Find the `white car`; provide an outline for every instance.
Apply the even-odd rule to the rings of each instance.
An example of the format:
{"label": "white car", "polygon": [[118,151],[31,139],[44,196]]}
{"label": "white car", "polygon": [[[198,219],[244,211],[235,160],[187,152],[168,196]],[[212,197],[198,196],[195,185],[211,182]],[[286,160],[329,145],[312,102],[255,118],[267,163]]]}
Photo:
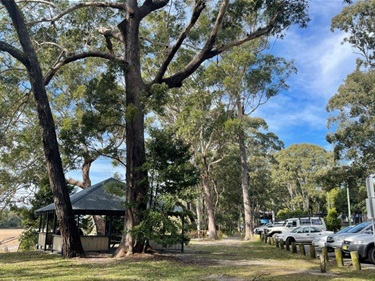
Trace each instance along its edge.
{"label": "white car", "polygon": [[276,238],[279,242],[283,241],[284,242],[288,241],[290,245],[292,242],[301,243],[312,243],[312,242],[316,237],[328,235],[335,233],[332,231],[327,231],[322,229],[322,228],[314,226],[306,226],[304,227],[298,227],[293,230],[289,232],[285,232],[277,235]]}

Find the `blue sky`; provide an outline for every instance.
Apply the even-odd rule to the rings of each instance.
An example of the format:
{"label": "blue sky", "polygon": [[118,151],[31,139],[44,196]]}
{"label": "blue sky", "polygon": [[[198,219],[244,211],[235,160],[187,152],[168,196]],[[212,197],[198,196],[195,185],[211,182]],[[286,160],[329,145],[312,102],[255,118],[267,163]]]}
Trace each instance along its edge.
{"label": "blue sky", "polygon": [[[331,19],[341,11],[343,7],[342,0],[310,0],[310,16],[311,20],[306,30],[293,27],[288,30],[284,39],[274,39],[270,41],[272,54],[294,61],[298,70],[297,74],[292,76],[288,81],[290,88],[272,99],[256,111],[254,115],[265,119],[269,127],[269,131],[274,132],[284,142],[286,147],[292,144],[309,143],[319,145],[330,151],[330,145],[324,140],[328,130],[326,125],[328,114],[325,109],[328,101],[336,92],[338,88],[344,81],[347,75],[355,70],[355,61],[357,57],[350,45],[341,43],[346,34],[337,30],[334,32],[330,32]],[[90,174],[93,184],[112,176],[114,172],[117,172],[125,179],[125,168],[113,168],[109,161],[101,158],[93,163]],[[79,171],[68,173],[68,176],[80,180],[81,176]]]}
{"label": "blue sky", "polygon": [[331,150],[330,144],[325,141],[325,137],[328,131],[327,126],[327,120],[328,114],[325,109],[328,101],[337,91],[338,87],[343,83],[347,75],[354,71],[357,55],[349,44],[341,44],[345,34],[338,30],[330,32],[331,18],[340,13],[343,7],[342,0],[310,0],[310,16],[311,20],[306,30],[293,27],[287,31],[284,40],[278,39],[271,41],[272,54],[294,61],[299,72],[288,80],[290,88],[272,99],[254,114],[266,120],[269,126],[269,131],[276,133],[288,148],[289,144],[308,143],[315,144]]}

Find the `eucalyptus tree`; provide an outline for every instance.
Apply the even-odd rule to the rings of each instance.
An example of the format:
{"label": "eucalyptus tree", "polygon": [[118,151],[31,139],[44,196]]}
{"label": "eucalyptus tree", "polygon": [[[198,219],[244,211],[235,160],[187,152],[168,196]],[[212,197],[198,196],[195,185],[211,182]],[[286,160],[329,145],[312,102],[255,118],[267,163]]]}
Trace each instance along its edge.
{"label": "eucalyptus tree", "polygon": [[225,104],[221,100],[222,97],[212,92],[206,82],[204,73],[195,79],[189,82],[184,89],[189,89],[188,93],[181,91],[179,95],[177,93],[170,99],[169,112],[172,117],[169,116],[170,120],[174,118],[173,125],[177,128],[177,134],[190,144],[191,150],[193,153],[195,163],[199,168],[201,179],[200,185],[203,190],[203,195],[208,222],[208,232],[207,234],[210,239],[217,239],[217,229],[216,225],[212,179],[211,172],[214,166],[222,160],[226,153],[226,148],[231,142],[231,137],[230,132],[226,127],[226,123],[231,115],[231,112],[226,110]]}
{"label": "eucalyptus tree", "polygon": [[327,135],[327,140],[334,145],[335,158],[339,164],[351,162],[350,169],[357,179],[363,178],[368,174],[373,173],[375,167],[375,163],[373,158],[374,132],[373,126],[375,115],[374,96],[375,98],[375,68],[374,59],[375,41],[374,37],[375,27],[374,17],[375,13],[375,5],[374,1],[357,1],[346,8],[332,20],[332,29],[340,29],[348,32],[348,36],[343,41],[349,42],[361,56],[357,61],[357,68],[353,73],[349,74],[334,96],[329,101],[326,108],[330,115],[328,121],[328,126],[335,129]]}
{"label": "eucalyptus tree", "polygon": [[[57,131],[65,169],[68,171],[73,170],[81,170],[82,181],[71,178],[67,179],[68,183],[84,188],[91,187],[90,171],[92,163],[100,157],[106,157],[121,165],[124,152],[122,150],[125,137],[125,131],[123,89],[118,83],[118,70],[116,65],[110,64],[106,67],[104,73],[102,68],[93,63],[83,65],[78,63],[61,73],[52,81],[50,86],[57,95],[52,97],[51,104],[57,125]],[[98,234],[105,234],[105,220],[97,215],[93,216]]]}
{"label": "eucalyptus tree", "polygon": [[251,138],[250,134],[246,131],[248,127],[248,116],[252,115],[261,106],[267,103],[269,99],[275,96],[281,91],[287,88],[286,80],[292,73],[296,71],[292,64],[281,58],[278,58],[261,52],[266,43],[258,40],[249,45],[244,45],[231,52],[224,54],[220,65],[211,65],[211,70],[216,84],[227,96],[229,106],[234,109],[236,113],[236,117],[233,123],[241,157],[242,183],[242,187],[245,222],[244,226],[245,232],[244,240],[248,240],[252,238],[253,220],[253,214],[250,202],[249,193],[249,165],[245,143],[247,138]]}
{"label": "eucalyptus tree", "polygon": [[344,38],[344,42],[350,43],[361,56],[358,60],[359,66],[374,68],[375,66],[375,41],[374,37],[375,29],[375,4],[373,0],[361,0],[357,1],[348,1],[353,2],[350,6],[344,7],[340,14],[339,14],[332,19],[331,29],[332,31],[336,29],[342,30],[349,34]]}
{"label": "eucalyptus tree", "polygon": [[18,41],[10,41],[15,45],[12,45],[4,40],[7,34],[3,34],[2,40],[0,42],[0,50],[7,53],[23,65],[26,69],[34,98],[40,126],[44,152],[46,160],[50,183],[54,196],[54,200],[56,208],[56,215],[60,225],[63,241],[63,249],[65,257],[80,256],[84,255],[77,226],[76,226],[68,191],[66,186],[62,163],[59,152],[54,123],[52,113],[49,105],[47,93],[44,83],[44,79],[38,57],[27,29],[23,15],[14,1],[5,1],[1,1],[8,13],[12,23],[7,22],[2,18],[1,25],[4,30],[8,30],[13,28],[17,35]]}
{"label": "eucalyptus tree", "polygon": [[[116,57],[124,60],[124,69],[126,100],[126,171],[127,199],[130,207],[126,210],[126,236],[121,245],[119,255],[125,252],[129,254],[142,249],[143,240],[134,240],[131,231],[144,220],[144,212],[147,208],[147,171],[141,168],[146,161],[144,142],[144,117],[150,104],[163,100],[163,93],[159,88],[173,88],[180,87],[185,79],[193,74],[204,62],[208,62],[220,54],[244,43],[268,35],[282,35],[284,30],[292,24],[305,26],[307,21],[307,0],[261,1],[248,1],[240,0],[232,2],[228,0],[214,1],[160,1],[146,0],[142,3],[132,0],[121,2],[65,2],[27,1],[24,12],[30,17],[37,16],[31,23],[34,30],[59,32],[61,36],[59,42],[49,42],[48,46],[54,49],[56,63],[50,67],[43,82],[47,84],[61,67],[71,62],[91,56],[111,59]],[[92,13],[97,21],[92,20]],[[163,83],[164,87],[157,87]],[[9,2],[4,0],[3,4]]]}
{"label": "eucalyptus tree", "polygon": [[[247,137],[245,141],[247,160],[249,164],[248,174],[249,180],[248,184],[250,203],[254,214],[251,219],[253,225],[255,222],[255,218],[260,211],[271,210],[277,205],[277,191],[271,177],[271,170],[274,159],[273,154],[283,148],[283,144],[276,135],[268,131],[266,122],[260,118],[250,117],[246,119],[247,125],[246,131]],[[217,212],[226,224],[237,222],[243,226],[244,220],[244,215],[243,194],[241,186],[242,182],[241,156],[239,148],[234,140],[229,147],[229,151],[226,156],[213,170],[213,175],[216,193],[221,200],[217,199],[218,205]],[[223,219],[229,215],[233,218],[228,223]]]}
{"label": "eucalyptus tree", "polygon": [[318,211],[319,199],[323,188],[320,184],[319,179],[329,171],[333,166],[333,157],[332,153],[328,152],[319,146],[310,144],[294,144],[274,155],[277,162],[274,167],[272,176],[279,189],[279,195],[283,200],[283,206],[291,210],[301,210],[312,213]]}

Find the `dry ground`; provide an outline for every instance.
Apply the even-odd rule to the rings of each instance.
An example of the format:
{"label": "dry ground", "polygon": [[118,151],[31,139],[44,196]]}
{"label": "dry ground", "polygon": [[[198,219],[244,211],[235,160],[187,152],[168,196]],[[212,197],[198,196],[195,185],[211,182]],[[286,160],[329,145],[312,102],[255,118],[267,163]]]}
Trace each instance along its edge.
{"label": "dry ground", "polygon": [[19,245],[19,241],[18,239],[21,234],[23,231],[23,229],[0,229],[0,252],[12,252],[17,251]]}

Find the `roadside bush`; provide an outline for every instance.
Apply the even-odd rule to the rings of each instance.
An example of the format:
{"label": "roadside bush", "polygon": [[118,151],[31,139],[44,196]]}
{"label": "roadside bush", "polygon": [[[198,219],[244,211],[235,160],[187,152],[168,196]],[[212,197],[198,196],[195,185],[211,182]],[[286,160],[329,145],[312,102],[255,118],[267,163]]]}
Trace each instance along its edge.
{"label": "roadside bush", "polygon": [[341,221],[338,217],[338,214],[335,208],[331,208],[333,209],[330,209],[326,218],[326,222],[327,230],[333,231],[335,232],[339,230],[340,230],[341,226]]}
{"label": "roadside bush", "polygon": [[29,251],[35,249],[35,245],[37,244],[38,234],[38,233],[35,229],[29,228],[22,233],[20,237],[20,241],[19,250]]}

